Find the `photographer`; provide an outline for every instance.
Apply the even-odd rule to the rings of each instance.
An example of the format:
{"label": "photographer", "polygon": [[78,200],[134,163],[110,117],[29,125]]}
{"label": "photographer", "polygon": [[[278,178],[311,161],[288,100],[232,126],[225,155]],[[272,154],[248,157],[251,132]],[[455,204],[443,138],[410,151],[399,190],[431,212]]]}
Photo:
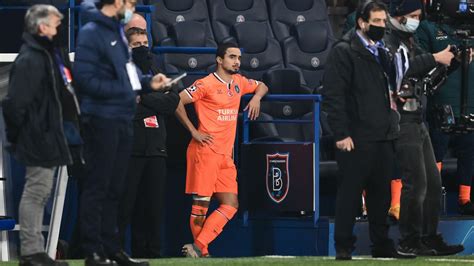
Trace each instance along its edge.
{"label": "photographer", "polygon": [[[459,178],[459,195],[458,199],[459,209],[459,213],[463,215],[474,215],[474,206],[471,201],[471,179],[474,173],[473,163],[474,159],[474,133],[462,134],[448,134],[441,131],[440,129],[442,122],[438,119],[442,106],[451,105],[455,119],[455,121],[459,121],[460,115],[461,79],[462,81],[461,68],[459,68],[451,74],[450,74],[446,82],[440,89],[438,93],[429,98],[428,113],[428,121],[430,125],[430,134],[432,141],[435,155],[438,166],[441,172],[442,162],[448,150],[448,145],[451,144],[453,149],[454,154],[457,158],[457,178]],[[419,28],[416,33],[422,47],[429,52],[438,52],[448,45],[455,45],[459,47],[461,43],[459,39],[455,37],[454,19],[437,23],[425,20],[421,23]],[[474,113],[474,91],[473,80],[470,78],[470,85],[468,89],[468,114]],[[474,68],[471,64],[469,67],[469,77],[474,76]]]}
{"label": "photographer", "polygon": [[[426,255],[445,255],[454,254],[462,251],[463,247],[459,245],[451,246],[446,244],[441,236],[437,232],[439,216],[441,189],[441,181],[440,174],[437,168],[427,128],[423,125],[421,95],[411,95],[407,97],[397,97],[397,108],[401,115],[399,137],[395,142],[396,155],[402,174],[402,188],[399,226],[401,237],[397,250],[399,254]],[[409,78],[421,78],[438,64],[449,65],[454,56],[449,50],[449,46],[435,54],[424,53],[415,43],[413,34],[416,30],[420,20],[422,5],[420,0],[403,0],[399,1],[393,0],[390,6],[390,19],[387,32],[384,39],[387,46],[393,55],[394,62],[397,67],[396,79],[394,83],[398,95],[409,95],[408,91],[413,90],[411,83],[407,82]]]}

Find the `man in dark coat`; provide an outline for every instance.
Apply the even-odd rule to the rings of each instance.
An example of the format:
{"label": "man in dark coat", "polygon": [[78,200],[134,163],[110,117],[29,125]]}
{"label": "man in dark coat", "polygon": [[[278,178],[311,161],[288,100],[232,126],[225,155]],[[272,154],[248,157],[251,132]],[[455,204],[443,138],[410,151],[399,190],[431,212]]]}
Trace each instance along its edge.
{"label": "man in dark coat", "polygon": [[35,5],[28,10],[25,17],[25,31],[23,35],[24,42],[11,70],[8,94],[3,103],[3,108],[6,126],[7,138],[10,143],[9,150],[17,160],[26,166],[25,184],[19,208],[19,213],[21,252],[20,265],[67,265],[67,263],[55,261],[45,253],[42,227],[44,208],[52,190],[55,174],[59,167],[74,163],[67,143],[79,145],[81,141],[77,125],[79,109],[73,88],[71,84],[72,78],[69,70],[67,57],[65,59],[59,49],[53,45],[53,39],[56,35],[63,16],[55,7],[47,5]]}
{"label": "man in dark coat", "polygon": [[86,257],[85,266],[114,264],[110,259],[114,260],[121,266],[138,265],[143,266],[149,263],[131,259],[121,248],[117,227],[119,204],[133,142],[133,129],[132,120],[134,116],[136,104],[136,91],[143,89],[159,89],[169,80],[160,73],[151,79],[142,78],[132,61],[131,55],[123,28],[134,12],[135,0],[100,0],[101,7],[99,11],[91,1],[84,1],[81,7],[89,22],[83,26],[79,32],[75,60],[74,71],[81,106],[84,131],[86,165],[83,178],[80,205],[80,230],[82,237],[82,247]]}
{"label": "man in dark coat", "polygon": [[[123,196],[121,200],[119,215],[119,231],[123,244],[127,225],[131,222],[131,249],[134,256],[145,258],[155,258],[160,257],[161,226],[162,210],[166,181],[166,159],[167,155],[166,138],[167,134],[165,120],[167,115],[173,115],[179,102],[179,96],[176,89],[168,88],[169,89],[154,92],[145,90],[137,99],[138,104],[133,122],[134,128],[134,141]],[[129,45],[132,49],[132,55],[134,62],[143,73],[155,75],[161,72],[157,65],[156,59],[149,49],[148,45],[147,30],[133,27],[128,29],[126,33]]]}
{"label": "man in dark coat", "polygon": [[398,130],[398,113],[392,109],[389,87],[389,78],[393,70],[389,54],[381,41],[384,35],[387,16],[386,6],[381,2],[369,0],[364,2],[358,7],[356,15],[356,28],[347,33],[334,47],[329,57],[323,81],[323,111],[327,112],[329,125],[334,133],[337,148],[336,158],[340,172],[336,202],[335,225],[336,260],[350,260],[356,239],[353,233],[355,219],[360,209],[360,197],[365,188],[369,223],[370,238],[373,244],[372,257],[405,257],[396,252],[393,241],[388,238],[388,226],[386,219],[390,198],[390,183],[394,151],[393,142]]}

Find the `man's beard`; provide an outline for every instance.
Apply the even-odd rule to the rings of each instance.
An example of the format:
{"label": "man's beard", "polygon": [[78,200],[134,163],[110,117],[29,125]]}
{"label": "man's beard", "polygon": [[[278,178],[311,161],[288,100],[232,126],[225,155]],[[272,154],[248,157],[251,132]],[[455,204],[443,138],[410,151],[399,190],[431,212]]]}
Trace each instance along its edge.
{"label": "man's beard", "polygon": [[232,69],[224,69],[226,72],[227,73],[231,75],[236,74],[239,72],[239,69],[236,70]]}

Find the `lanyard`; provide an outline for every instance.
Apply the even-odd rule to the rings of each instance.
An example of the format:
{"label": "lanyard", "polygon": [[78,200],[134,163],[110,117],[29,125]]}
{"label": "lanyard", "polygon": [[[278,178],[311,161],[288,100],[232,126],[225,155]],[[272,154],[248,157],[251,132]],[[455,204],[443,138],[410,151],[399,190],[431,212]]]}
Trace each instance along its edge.
{"label": "lanyard", "polygon": [[56,49],[54,53],[55,55],[55,59],[60,71],[62,79],[63,79],[64,83],[66,86],[72,82],[72,76],[69,69],[64,66],[63,61],[60,56],[58,51]]}
{"label": "lanyard", "polygon": [[60,71],[61,76],[63,80],[64,84],[66,88],[71,94],[73,97],[76,107],[78,115],[79,114],[81,113],[80,110],[78,101],[74,88],[71,83],[72,83],[72,76],[70,70],[66,67],[65,66],[61,57],[57,49],[54,53],[55,55],[55,59]]}

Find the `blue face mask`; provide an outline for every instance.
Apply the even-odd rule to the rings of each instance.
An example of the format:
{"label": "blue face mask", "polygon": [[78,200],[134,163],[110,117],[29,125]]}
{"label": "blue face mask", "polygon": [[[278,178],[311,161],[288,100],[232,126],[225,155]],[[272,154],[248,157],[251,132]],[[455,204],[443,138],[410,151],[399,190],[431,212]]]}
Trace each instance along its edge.
{"label": "blue face mask", "polygon": [[420,21],[416,19],[410,18],[409,19],[407,16],[405,25],[403,25],[406,31],[406,32],[413,33],[416,31],[419,25]]}
{"label": "blue face mask", "polygon": [[121,19],[121,23],[125,25],[126,24],[132,19],[133,13],[131,10],[127,9],[126,8],[123,16],[125,16]]}

